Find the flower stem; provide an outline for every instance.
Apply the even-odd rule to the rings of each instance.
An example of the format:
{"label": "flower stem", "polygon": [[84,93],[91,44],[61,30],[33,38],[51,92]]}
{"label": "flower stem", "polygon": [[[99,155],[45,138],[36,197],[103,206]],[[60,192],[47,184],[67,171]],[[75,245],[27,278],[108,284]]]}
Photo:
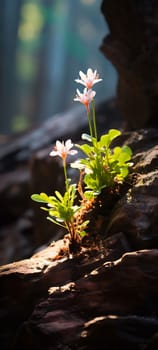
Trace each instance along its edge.
{"label": "flower stem", "polygon": [[92,115],[93,123],[94,137],[96,138],[96,142],[98,137],[97,134],[96,119],[95,107],[95,103],[93,99],[92,102]]}
{"label": "flower stem", "polygon": [[64,171],[65,183],[66,192],[68,192],[68,181],[67,174],[66,165],[66,161],[67,160],[63,159],[63,167]]}
{"label": "flower stem", "polygon": [[91,121],[91,117],[89,109],[87,109],[87,114],[89,127],[90,135],[93,140],[93,135]]}

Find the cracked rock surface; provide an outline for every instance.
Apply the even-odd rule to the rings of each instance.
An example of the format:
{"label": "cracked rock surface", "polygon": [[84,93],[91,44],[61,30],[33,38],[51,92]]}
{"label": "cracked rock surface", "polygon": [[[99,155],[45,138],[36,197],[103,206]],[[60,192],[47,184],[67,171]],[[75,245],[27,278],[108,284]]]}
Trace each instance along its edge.
{"label": "cracked rock surface", "polygon": [[[78,255],[70,256],[61,256],[59,253],[64,243],[63,239],[52,242],[48,247],[34,254],[31,258],[0,266],[0,321],[1,325],[0,334],[1,350],[10,350],[33,349],[37,346],[39,350],[70,349],[88,349],[105,348],[109,350],[114,349],[140,349],[155,350],[158,346],[158,320],[158,304],[157,300],[158,290],[158,235],[157,231],[158,223],[157,213],[158,205],[157,147],[158,131],[154,129],[144,130],[123,133],[121,137],[116,140],[117,144],[127,143],[133,150],[133,166],[119,198],[115,198],[110,208],[107,227],[103,221],[104,210],[101,213],[102,217],[100,230],[102,234],[102,246],[90,247],[85,246]],[[105,197],[105,209],[108,204]],[[95,208],[92,216],[95,216]]]}

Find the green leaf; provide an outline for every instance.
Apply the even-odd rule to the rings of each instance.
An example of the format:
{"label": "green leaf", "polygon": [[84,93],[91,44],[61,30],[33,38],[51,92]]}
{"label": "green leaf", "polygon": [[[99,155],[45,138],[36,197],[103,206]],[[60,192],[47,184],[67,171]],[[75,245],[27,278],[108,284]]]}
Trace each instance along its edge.
{"label": "green leaf", "polygon": [[47,217],[48,220],[61,227],[66,228],[66,226],[61,224],[52,218],[51,217]]}
{"label": "green leaf", "polygon": [[49,215],[55,217],[59,217],[59,213],[58,210],[54,209],[49,209]]}
{"label": "green leaf", "polygon": [[96,196],[94,196],[94,192],[89,190],[88,192],[88,190],[84,192],[84,197],[87,199],[92,199]]}
{"label": "green leaf", "polygon": [[122,167],[120,170],[120,174],[123,179],[126,177],[127,177],[127,176],[129,172],[128,167]]}
{"label": "green leaf", "polygon": [[50,209],[45,207],[41,207],[39,208],[45,211],[49,211]]}
{"label": "green leaf", "polygon": [[110,129],[108,133],[110,141],[111,142],[117,137],[121,135],[121,134],[120,130],[114,129]]}
{"label": "green leaf", "polygon": [[123,164],[131,159],[132,153],[131,149],[127,146],[123,146],[120,153],[118,158],[118,162],[121,164]]}
{"label": "green leaf", "polygon": [[118,158],[121,152],[121,147],[118,147],[118,146],[114,148],[113,151],[112,159],[118,160]]}
{"label": "green leaf", "polygon": [[59,191],[55,191],[55,194],[58,199],[62,202],[63,202],[63,197],[60,193]]}
{"label": "green leaf", "polygon": [[82,230],[86,228],[90,221],[91,220],[85,220],[80,226],[79,225],[80,229],[82,229]]}
{"label": "green leaf", "polygon": [[41,192],[40,195],[43,200],[47,201],[49,198],[49,196],[45,193]]}
{"label": "green leaf", "polygon": [[79,147],[87,156],[91,157],[94,153],[94,148],[91,146],[87,144],[83,144],[85,145],[80,145]]}
{"label": "green leaf", "polygon": [[87,232],[83,230],[84,231],[80,231],[79,234],[82,238],[86,236],[87,234]]}
{"label": "green leaf", "polygon": [[56,207],[58,205],[59,201],[55,196],[50,196],[48,200],[48,203],[51,205],[49,206]]}
{"label": "green leaf", "polygon": [[31,195],[31,199],[37,202],[46,203],[48,203],[48,197],[45,193],[41,193],[39,194],[35,194]]}
{"label": "green leaf", "polygon": [[101,148],[104,147],[108,147],[110,142],[109,136],[107,133],[106,135],[102,135],[100,139],[99,145]]}
{"label": "green leaf", "polygon": [[99,143],[99,146],[102,147],[107,147],[107,148],[109,147],[111,142],[122,133],[119,130],[115,129],[110,129],[107,134],[101,136]]}

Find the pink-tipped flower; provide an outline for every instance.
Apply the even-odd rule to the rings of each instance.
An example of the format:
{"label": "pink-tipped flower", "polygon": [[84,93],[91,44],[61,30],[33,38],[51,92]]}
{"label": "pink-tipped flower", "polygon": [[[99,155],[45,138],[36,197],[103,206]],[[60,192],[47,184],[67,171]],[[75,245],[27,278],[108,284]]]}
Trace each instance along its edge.
{"label": "pink-tipped flower", "polygon": [[99,75],[95,69],[94,73],[90,67],[87,71],[87,73],[85,74],[81,71],[80,70],[79,75],[81,79],[75,79],[76,82],[81,84],[85,86],[87,89],[91,89],[93,86],[95,84],[103,80],[101,79],[99,79]]}
{"label": "pink-tipped flower", "polygon": [[72,150],[73,144],[69,138],[65,143],[65,144],[64,146],[64,142],[56,141],[56,145],[52,151],[51,151],[49,155],[52,156],[58,156],[62,158],[64,162],[65,161],[66,161],[67,156],[70,155],[74,155],[79,152],[76,150]]}
{"label": "pink-tipped flower", "polygon": [[84,105],[85,105],[85,106],[88,112],[89,110],[89,105],[92,101],[96,94],[96,92],[90,89],[89,91],[86,87],[83,92],[82,94],[79,90],[78,88],[76,91],[77,93],[75,99],[74,97],[74,101],[78,101]]}

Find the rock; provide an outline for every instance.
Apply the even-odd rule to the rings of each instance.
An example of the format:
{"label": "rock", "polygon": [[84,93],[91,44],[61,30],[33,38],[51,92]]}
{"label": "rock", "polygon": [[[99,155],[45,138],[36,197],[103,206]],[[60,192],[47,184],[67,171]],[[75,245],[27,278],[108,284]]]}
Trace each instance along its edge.
{"label": "rock", "polygon": [[[39,251],[30,258],[7,265],[3,265],[0,269],[0,321],[2,325],[0,333],[1,350],[18,350],[33,349],[36,345],[40,350],[55,349],[88,350],[96,348],[96,344],[106,343],[107,350],[116,349],[142,349],[155,350],[157,345],[157,325],[158,305],[157,301],[158,285],[158,270],[157,265],[158,253],[157,220],[158,200],[157,143],[158,133],[157,129],[145,129],[137,131],[124,133],[115,140],[114,145],[121,145],[125,143],[133,149],[133,165],[129,176],[120,188],[120,192],[105,191],[102,195],[102,206],[94,207],[91,212],[92,222],[92,229],[97,222],[89,244],[84,244],[79,254],[67,256],[68,239],[57,240],[46,248]],[[42,151],[38,151],[31,160],[31,179],[30,186],[35,190],[44,184],[45,191],[51,180],[51,175],[54,170],[55,186],[60,186],[60,181],[56,175],[60,169],[60,161],[54,158],[52,163],[48,157],[48,148]],[[30,230],[27,219],[19,221],[19,230]],[[98,231],[102,241],[93,240],[93,234]],[[44,223],[40,234],[45,234],[45,230]],[[30,216],[25,214],[25,219]],[[44,183],[44,178],[48,179]]]}
{"label": "rock", "polygon": [[[131,350],[136,349],[140,349],[147,345],[146,349],[157,349],[152,346],[156,345],[155,339],[157,335],[157,330],[158,324],[157,319],[153,317],[131,316],[122,316],[111,315],[107,316],[103,316],[97,317],[86,323],[86,328],[82,335],[84,339],[86,336],[86,350],[94,350],[98,348],[102,348],[104,342],[106,345],[106,349],[109,350],[126,349]],[[149,342],[154,343],[148,347]],[[84,340],[80,343],[84,345]]]}
{"label": "rock", "polygon": [[7,172],[4,174],[0,174],[0,200],[3,205],[1,206],[0,215],[0,224],[3,225],[8,224],[8,220],[11,223],[16,219],[23,215],[27,208],[28,209],[30,204],[29,195],[29,191],[30,173],[28,167],[27,168],[26,166],[21,169],[17,169],[13,171]]}
{"label": "rock", "polygon": [[[158,248],[158,236],[157,231],[158,221],[157,217],[158,205],[158,172],[157,168],[158,164],[158,151],[156,137],[155,138],[155,146],[153,146],[155,131],[149,130],[146,133],[142,132],[131,134],[131,140],[128,144],[132,145],[132,135],[133,135],[135,142],[135,147],[133,159],[134,165],[131,171],[137,174],[137,178],[135,181],[135,185],[127,191],[124,197],[123,196],[114,209],[107,228],[106,234],[110,236],[119,232],[124,234],[132,249]],[[147,134],[150,141],[151,142],[147,150]],[[136,147],[138,147],[138,152],[136,152]],[[140,141],[143,143],[141,147]],[[125,228],[128,227],[128,230]]]}
{"label": "rock", "polygon": [[102,12],[108,23],[110,33],[105,37],[101,46],[101,50],[117,69],[119,77],[117,89],[118,106],[126,122],[127,129],[137,129],[147,127],[157,127],[158,100],[157,77],[158,68],[157,63],[157,43],[158,31],[157,27],[158,11],[158,5],[156,0],[108,0],[103,0],[102,5]]}
{"label": "rock", "polygon": [[[68,237],[57,240],[58,233],[51,224],[50,231],[42,219],[38,220],[41,216],[30,199],[30,193],[38,191],[53,191],[57,187],[62,190],[63,184],[60,161],[56,159],[51,160],[48,156],[49,150],[57,139],[73,137],[73,141],[79,140],[78,132],[85,132],[86,120],[78,114],[68,113],[45,123],[42,127],[7,143],[1,140],[3,146],[0,153],[1,165],[1,178],[0,197],[4,207],[1,214],[2,263],[31,254],[33,248],[38,248],[32,257],[5,265],[0,267],[0,338],[1,350],[32,350],[36,347],[40,350],[93,350],[105,348],[109,350],[156,350],[158,346],[158,304],[157,300],[158,290],[158,236],[157,232],[158,190],[158,149],[157,145],[158,129],[144,129],[125,133],[112,144],[117,145],[128,144],[133,150],[133,166],[130,174],[123,185],[105,191],[91,210],[91,228],[88,239],[83,244],[78,254],[68,254]],[[156,124],[157,104],[156,75],[157,69],[156,58],[157,28],[156,23],[157,13],[155,0],[125,0],[111,1],[107,0],[102,3],[102,10],[108,21],[111,32],[102,45],[102,49],[115,65],[120,75],[118,87],[118,102],[127,122],[127,127],[133,129]],[[119,116],[110,101],[100,112],[99,125],[101,134],[111,127],[121,128]],[[39,244],[47,244],[50,237],[56,240],[43,249]],[[113,113],[116,119],[108,121],[108,117]],[[74,116],[78,116],[76,125],[74,121]],[[9,249],[5,241],[9,241]],[[149,40],[150,30],[152,35]]]}
{"label": "rock", "polygon": [[33,229],[32,221],[31,212],[25,212],[21,218],[14,223],[6,225],[4,226],[6,227],[1,228],[0,237],[0,265],[4,265],[8,263],[30,257],[33,253],[35,248],[34,242],[32,242],[34,234]]}
{"label": "rock", "polygon": [[[1,350],[12,348],[15,341],[15,336],[19,331],[24,321],[27,320],[33,309],[37,301],[40,301],[43,297],[48,295],[48,289],[53,286],[62,286],[64,279],[66,285],[69,281],[75,280],[88,273],[95,268],[99,266],[99,260],[95,258],[95,256],[90,259],[88,255],[79,257],[74,259],[70,259],[64,258],[58,261],[57,258],[60,248],[63,247],[63,241],[59,241],[46,249],[36,254],[31,258],[0,267],[0,302],[1,306],[0,313],[0,322],[1,326],[0,335]],[[105,262],[105,258],[101,258],[102,262]],[[22,350],[23,346],[24,345],[20,345]]]}
{"label": "rock", "polygon": [[[33,349],[36,345],[40,350],[55,349],[96,349],[96,343],[101,346],[105,341],[107,350],[117,349],[119,345],[123,349],[139,349],[143,346],[148,349],[149,344],[155,344],[158,324],[157,318],[158,310],[157,298],[158,286],[158,269],[157,264],[158,250],[144,250],[125,254],[118,260],[110,261],[106,258],[100,260],[97,256],[92,259],[85,259],[85,255],[67,260],[53,261],[55,246],[36,255],[31,259],[2,267],[0,273],[1,288],[0,293],[1,300],[7,300],[7,305],[1,313],[3,327],[0,331],[6,336],[1,341],[2,350],[7,348],[17,350]],[[15,346],[10,347],[11,343]]]}

